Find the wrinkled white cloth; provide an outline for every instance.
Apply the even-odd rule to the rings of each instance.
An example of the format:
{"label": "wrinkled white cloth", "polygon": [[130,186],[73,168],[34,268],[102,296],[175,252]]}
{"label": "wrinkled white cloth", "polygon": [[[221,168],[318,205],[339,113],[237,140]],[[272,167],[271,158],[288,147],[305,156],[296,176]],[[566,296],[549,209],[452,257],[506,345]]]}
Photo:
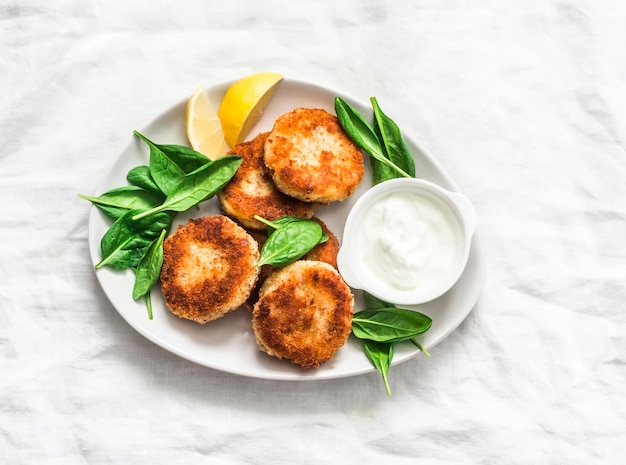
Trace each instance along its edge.
{"label": "wrinkled white cloth", "polygon": [[[626,315],[626,87],[626,5],[619,1],[396,1],[372,0],[289,2],[276,0],[213,2],[0,0],[0,464],[150,463],[241,463],[616,464],[626,457]],[[110,305],[95,277],[88,250],[88,205],[77,193],[95,194],[95,188],[128,141],[129,134],[193,92],[199,83],[218,83],[266,69],[328,85],[365,100],[374,94],[390,116],[433,154],[475,206],[487,259],[487,277],[478,303],[463,324],[425,357],[418,357],[391,369],[392,398],[386,396],[378,373],[327,381],[285,382],[246,378],[206,368],[171,354],[134,331]]]}

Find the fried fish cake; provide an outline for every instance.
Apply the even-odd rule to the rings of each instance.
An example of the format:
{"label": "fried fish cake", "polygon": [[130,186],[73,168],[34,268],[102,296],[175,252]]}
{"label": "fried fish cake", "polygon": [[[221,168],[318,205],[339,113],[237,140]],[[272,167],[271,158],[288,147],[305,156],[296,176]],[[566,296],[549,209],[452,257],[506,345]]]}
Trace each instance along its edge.
{"label": "fried fish cake", "polygon": [[229,153],[239,155],[242,159],[242,163],[234,176],[229,182],[217,195],[224,213],[234,219],[247,228],[263,230],[266,226],[254,218],[254,214],[270,220],[284,216],[291,215],[309,219],[315,212],[318,207],[315,203],[301,201],[285,194],[277,189],[263,162],[264,154],[264,146],[269,133],[265,132],[258,135],[250,141],[244,142],[233,147]]}
{"label": "fried fish cake", "polygon": [[[339,243],[333,232],[329,230],[323,221],[316,217],[312,217],[311,220],[315,221],[322,227],[322,231],[328,235],[328,240],[316,246],[301,258],[301,260],[322,261],[328,263],[337,269],[337,256],[339,249]],[[245,304],[248,309],[252,311],[255,303],[258,300],[259,290],[265,280],[276,268],[266,264],[261,267],[259,278],[255,287]],[[266,231],[260,231],[250,230],[248,231],[258,244],[260,250],[268,237]]]}
{"label": "fried fish cake", "polygon": [[267,279],[260,290],[259,299],[254,307],[252,325],[260,350],[279,359],[286,359],[304,368],[316,368],[329,359],[344,345],[350,335],[354,300],[351,290],[332,266],[324,262],[301,260],[274,272]]}
{"label": "fried fish cake", "polygon": [[298,108],[293,111],[282,115],[276,120],[265,144],[264,161],[278,189],[288,195],[308,202],[327,203],[344,200],[352,194],[362,179],[364,172],[363,154],[344,132],[335,116],[322,109]]}
{"label": "fried fish cake", "polygon": [[175,233],[164,241],[163,250],[163,264],[160,277],[162,291],[168,308],[177,316],[203,324],[221,317],[242,305],[249,296],[256,282],[259,272],[259,250],[256,241],[240,226],[230,219],[222,215],[190,220],[187,224],[179,226]]}

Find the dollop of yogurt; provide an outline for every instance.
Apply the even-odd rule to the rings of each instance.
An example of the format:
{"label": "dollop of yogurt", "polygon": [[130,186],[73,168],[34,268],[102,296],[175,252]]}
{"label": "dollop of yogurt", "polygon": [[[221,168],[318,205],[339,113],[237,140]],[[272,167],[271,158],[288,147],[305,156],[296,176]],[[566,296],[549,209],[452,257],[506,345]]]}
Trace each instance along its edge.
{"label": "dollop of yogurt", "polygon": [[365,214],[362,225],[357,234],[363,263],[375,276],[394,288],[400,290],[429,287],[445,279],[461,258],[462,238],[458,219],[452,210],[441,200],[431,196],[409,191],[400,191],[390,193],[376,201]]}

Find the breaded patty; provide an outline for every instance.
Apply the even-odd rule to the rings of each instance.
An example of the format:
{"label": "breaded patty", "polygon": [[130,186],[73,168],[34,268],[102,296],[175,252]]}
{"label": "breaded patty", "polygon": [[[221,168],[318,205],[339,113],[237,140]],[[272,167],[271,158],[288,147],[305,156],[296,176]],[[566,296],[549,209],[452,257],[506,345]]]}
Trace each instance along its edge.
{"label": "breaded patty", "polygon": [[[339,249],[339,243],[336,237],[320,219],[312,216],[311,220],[315,221],[322,227],[322,231],[328,235],[329,239],[325,242],[316,246],[301,258],[301,260],[322,261],[328,263],[337,269],[337,256]],[[276,268],[270,265],[262,265],[260,272],[259,277],[254,289],[245,304],[248,309],[252,311],[255,303],[258,300],[259,290],[265,280]],[[260,250],[268,237],[266,231],[260,231],[250,230],[248,231],[257,242]]]}
{"label": "breaded patty", "polygon": [[249,296],[256,282],[259,272],[258,262],[259,254],[257,243],[243,228],[225,216],[219,215],[190,220],[187,224],[179,226],[175,233],[166,239],[163,246],[163,264],[160,277],[162,290],[168,308],[176,315],[202,324],[216,319],[241,306]]}
{"label": "breaded patty", "polygon": [[316,368],[329,359],[344,345],[351,331],[351,327],[354,299],[350,289],[335,269],[327,263],[316,261],[301,260],[276,271],[269,276],[261,288],[258,301],[254,307],[252,325],[260,350],[280,359],[286,359],[304,368]]}
{"label": "breaded patty", "polygon": [[242,162],[236,173],[226,186],[217,195],[224,213],[248,228],[261,230],[267,228],[264,224],[254,219],[254,214],[270,220],[273,220],[283,216],[291,215],[306,218],[310,218],[319,206],[314,203],[301,201],[285,194],[277,189],[263,162],[264,146],[269,133],[261,133],[252,140],[234,146],[229,152],[242,157]]}
{"label": "breaded patty", "polygon": [[301,258],[304,260],[321,261],[329,264],[336,268],[337,268],[337,256],[340,247],[338,239],[333,232],[329,230],[325,223],[315,216],[312,220],[317,222],[322,227],[322,231],[328,236],[328,240],[316,246]]}
{"label": "breaded patty", "polygon": [[363,154],[344,132],[335,116],[322,109],[298,108],[293,111],[282,115],[275,122],[272,130],[265,144],[264,161],[278,189],[286,194],[307,202],[327,203],[343,200],[352,194],[362,179],[364,172]]}

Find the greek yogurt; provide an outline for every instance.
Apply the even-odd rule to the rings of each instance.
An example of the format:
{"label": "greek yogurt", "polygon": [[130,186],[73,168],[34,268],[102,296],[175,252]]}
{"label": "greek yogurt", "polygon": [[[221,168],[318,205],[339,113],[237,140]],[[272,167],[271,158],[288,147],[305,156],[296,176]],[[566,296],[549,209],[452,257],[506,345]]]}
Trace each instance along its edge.
{"label": "greek yogurt", "polygon": [[381,183],[367,191],[355,204],[348,216],[338,260],[339,269],[347,283],[353,287],[366,290],[381,299],[398,304],[415,304],[425,302],[438,297],[449,289],[458,279],[464,268],[469,254],[470,239],[475,228],[475,214],[468,200],[460,194],[447,191],[429,182],[415,179],[396,179]]}

